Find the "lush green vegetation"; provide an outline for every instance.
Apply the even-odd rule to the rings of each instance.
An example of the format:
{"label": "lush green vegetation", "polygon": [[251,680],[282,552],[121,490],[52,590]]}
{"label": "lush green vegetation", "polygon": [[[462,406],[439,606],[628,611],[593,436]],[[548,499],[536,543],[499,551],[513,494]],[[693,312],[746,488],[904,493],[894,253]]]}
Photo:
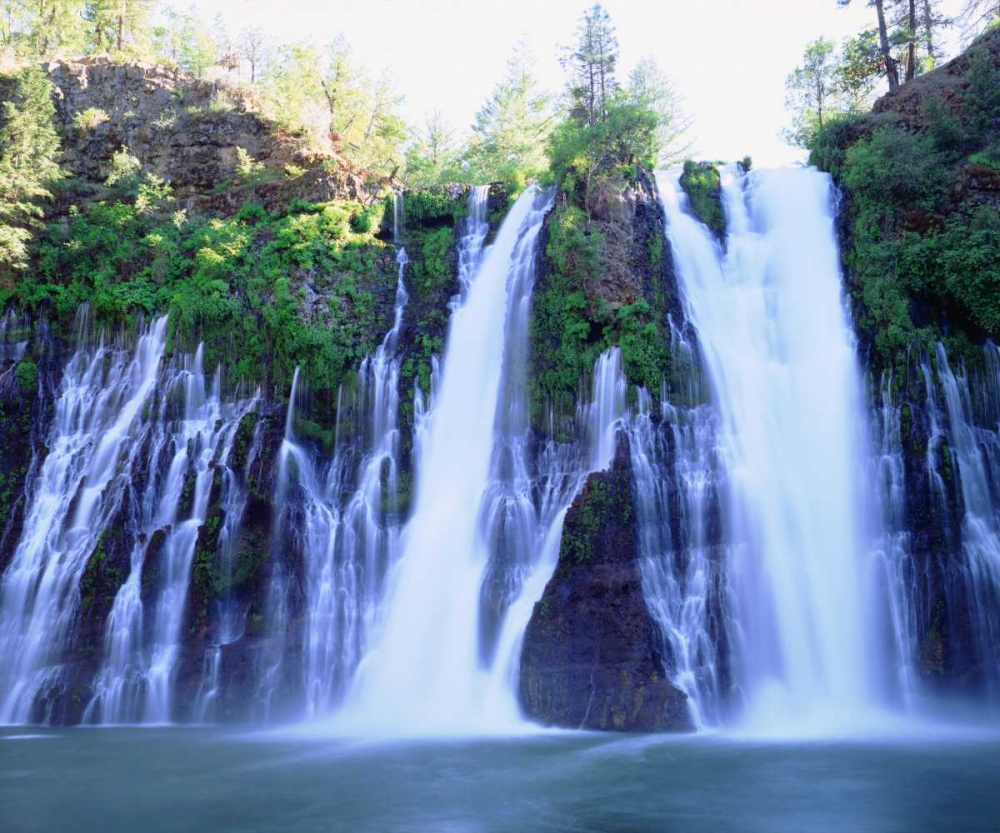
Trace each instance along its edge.
{"label": "lush green vegetation", "polygon": [[726,221],[721,199],[721,177],[717,164],[709,162],[697,162],[686,159],[679,182],[688,196],[693,213],[721,239],[725,235]]}
{"label": "lush green vegetation", "polygon": [[[415,379],[425,393],[430,390],[431,359],[435,355],[442,355],[448,323],[448,301],[457,291],[455,246],[457,225],[467,214],[467,196],[465,190],[452,188],[434,188],[423,191],[408,193],[404,196],[403,232],[409,260],[406,270],[406,281],[410,294],[410,304],[407,311],[408,328],[411,338],[401,370],[401,382],[404,390],[411,390]],[[404,406],[404,419],[410,419],[412,406],[407,396]]]}
{"label": "lush green vegetation", "polygon": [[28,265],[29,248],[33,235],[43,216],[42,202],[51,196],[50,188],[60,174],[57,159],[59,140],[53,125],[54,108],[51,97],[51,85],[45,73],[36,68],[27,68],[10,74],[0,74],[0,285],[9,285],[15,273]]}
{"label": "lush green vegetation", "polygon": [[835,173],[849,193],[850,246],[845,250],[861,328],[867,334],[881,364],[903,363],[907,347],[946,336],[1000,336],[1000,206],[995,195],[1000,184],[1000,77],[990,52],[984,47],[971,52],[964,85],[957,100],[959,109],[943,100],[930,85],[919,124],[888,117],[834,120],[818,132],[811,161]]}
{"label": "lush green vegetation", "polygon": [[[670,161],[685,149],[682,140],[686,124],[668,84],[649,60],[642,63],[623,88],[616,83],[617,43],[607,12],[597,5],[587,12],[565,63],[571,74],[568,116],[555,127],[548,140],[549,182],[557,191],[556,205],[547,221],[543,276],[536,288],[531,326],[532,360],[531,391],[534,423],[543,426],[549,405],[562,414],[569,414],[600,353],[614,344],[621,348],[627,379],[656,392],[671,373],[662,228],[645,172],[660,158]],[[650,213],[633,216],[621,206],[628,193],[648,207]]]}
{"label": "lush green vegetation", "polygon": [[391,298],[395,277],[391,247],[377,238],[382,212],[355,204],[293,204],[288,212],[269,216],[261,207],[250,202],[234,218],[209,218],[189,214],[173,201],[167,186],[123,163],[134,172],[112,182],[108,198],[72,207],[68,217],[48,223],[41,234],[36,268],[0,293],[0,301],[37,313],[44,312],[56,323],[70,321],[81,303],[89,303],[97,320],[108,324],[133,322],[138,311],[150,316],[169,311],[173,344],[187,349],[204,340],[207,363],[225,361],[230,379],[269,383],[280,390],[287,388],[297,363],[315,389],[334,387],[372,350],[389,324],[384,298]]}
{"label": "lush green vegetation", "polygon": [[[556,206],[549,219],[545,257],[548,269],[545,279],[536,292],[532,318],[533,357],[532,406],[536,421],[542,420],[550,403],[563,413],[573,408],[583,380],[588,378],[600,353],[615,344],[621,349],[627,377],[634,383],[658,392],[661,383],[670,372],[670,356],[662,312],[665,299],[659,293],[652,304],[640,295],[626,304],[617,299],[602,297],[597,282],[603,273],[608,247],[607,237],[594,226],[587,232],[587,217],[582,209],[567,202]],[[654,270],[662,263],[662,243],[659,251],[650,252],[650,264]]]}

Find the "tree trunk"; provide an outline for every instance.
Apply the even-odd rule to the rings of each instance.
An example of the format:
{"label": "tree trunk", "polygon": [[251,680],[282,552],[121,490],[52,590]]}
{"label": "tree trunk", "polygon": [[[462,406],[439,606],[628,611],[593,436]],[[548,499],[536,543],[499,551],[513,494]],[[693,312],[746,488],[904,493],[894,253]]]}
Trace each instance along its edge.
{"label": "tree trunk", "polygon": [[917,27],[916,0],[909,0],[908,5],[908,38],[907,61],[905,77],[905,81],[909,82],[915,78],[916,72],[916,49]]}
{"label": "tree trunk", "polygon": [[885,16],[884,0],[874,0],[877,14],[881,54],[883,59],[885,72],[888,82],[890,92],[896,91],[899,86],[898,68],[891,53]]}
{"label": "tree trunk", "polygon": [[933,36],[933,28],[935,24],[934,12],[931,4],[931,0],[923,0],[924,28],[924,38],[928,56],[933,64],[936,58],[936,53]]}
{"label": "tree trunk", "polygon": [[121,0],[117,20],[117,38],[116,40],[117,50],[120,54],[124,49],[125,31],[125,24],[127,8],[127,0]]}

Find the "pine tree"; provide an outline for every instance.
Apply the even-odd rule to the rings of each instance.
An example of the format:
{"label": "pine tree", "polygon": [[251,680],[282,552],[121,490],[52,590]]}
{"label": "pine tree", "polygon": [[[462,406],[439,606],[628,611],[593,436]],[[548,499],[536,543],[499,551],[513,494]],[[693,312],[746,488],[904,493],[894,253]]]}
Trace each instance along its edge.
{"label": "pine tree", "polygon": [[473,126],[473,137],[468,154],[468,162],[483,181],[509,181],[530,179],[540,174],[546,166],[544,147],[551,125],[550,98],[540,90],[534,71],[534,58],[524,43],[518,43],[513,49],[504,78],[494,89],[489,99],[477,112]]}
{"label": "pine tree", "polygon": [[680,160],[689,152],[691,144],[686,138],[691,126],[691,119],[683,113],[680,99],[671,82],[651,57],[642,58],[629,76],[628,89],[629,101],[639,107],[655,114],[657,119],[656,142],[660,157],[660,164],[669,165]]}
{"label": "pine tree", "polygon": [[592,126],[606,118],[610,96],[617,87],[615,76],[618,59],[618,44],[614,26],[607,11],[598,2],[588,10],[579,24],[576,44],[564,50],[562,61],[564,67],[571,72],[570,94],[574,102],[574,115]]}
{"label": "pine tree", "polygon": [[[886,0],[868,0],[868,5],[874,8],[876,12],[877,28],[882,71],[887,80],[890,92],[894,92],[900,86],[898,62],[892,52],[893,42],[890,35],[890,24],[886,14],[887,10]],[[840,6],[848,6],[853,0],[836,0]]]}
{"label": "pine tree", "polygon": [[0,271],[25,268],[27,262],[28,248],[32,233],[43,214],[40,203],[51,196],[49,187],[61,174],[56,160],[59,149],[59,139],[54,126],[55,109],[51,97],[51,82],[41,69],[32,67],[0,79],[3,100],[0,104]]}
{"label": "pine tree", "polygon": [[835,45],[830,39],[820,38],[807,45],[802,64],[786,79],[786,105],[794,115],[792,128],[783,132],[789,143],[808,148],[816,133],[821,130],[834,109],[834,98],[837,90],[838,68],[835,56]]}

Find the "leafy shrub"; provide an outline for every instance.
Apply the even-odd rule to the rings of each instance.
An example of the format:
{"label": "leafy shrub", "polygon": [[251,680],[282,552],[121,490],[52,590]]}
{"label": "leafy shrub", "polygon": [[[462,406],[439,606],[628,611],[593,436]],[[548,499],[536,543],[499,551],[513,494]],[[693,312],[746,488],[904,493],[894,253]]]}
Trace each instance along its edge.
{"label": "leafy shrub", "polygon": [[99,108],[88,108],[77,113],[73,119],[73,125],[78,131],[85,132],[91,131],[102,124],[106,123],[109,119],[107,112]]}

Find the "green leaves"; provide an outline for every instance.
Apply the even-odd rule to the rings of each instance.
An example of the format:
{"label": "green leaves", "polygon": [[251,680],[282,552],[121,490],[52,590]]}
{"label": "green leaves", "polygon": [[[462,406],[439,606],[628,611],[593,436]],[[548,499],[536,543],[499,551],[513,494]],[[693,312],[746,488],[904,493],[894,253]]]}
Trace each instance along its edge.
{"label": "green leaves", "polygon": [[50,189],[61,173],[56,160],[59,149],[59,139],[53,124],[55,112],[51,99],[51,85],[43,70],[34,67],[21,70],[11,75],[0,75],[0,98],[6,99],[0,105],[0,279],[7,271],[24,269],[27,264],[30,242],[43,214],[41,202],[51,196]]}

